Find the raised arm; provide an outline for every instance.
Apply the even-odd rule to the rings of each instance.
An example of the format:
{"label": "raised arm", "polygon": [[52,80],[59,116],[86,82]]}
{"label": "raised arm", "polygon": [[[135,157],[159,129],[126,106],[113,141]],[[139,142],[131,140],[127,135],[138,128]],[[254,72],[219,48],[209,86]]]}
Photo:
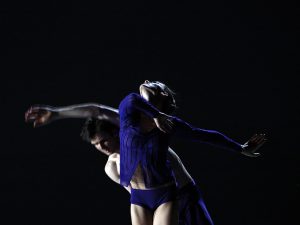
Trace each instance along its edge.
{"label": "raised arm", "polygon": [[159,111],[153,106],[143,98],[139,95],[135,93],[131,93],[124,98],[120,104],[119,109],[121,118],[131,116],[137,111],[141,112],[147,115],[152,118],[156,117],[159,113]]}
{"label": "raised arm", "polygon": [[30,107],[25,114],[25,122],[33,122],[34,127],[39,127],[37,126],[45,125],[59,119],[74,118],[87,118],[92,117],[107,120],[115,125],[119,126],[119,117],[118,110],[114,108],[107,106],[99,104],[93,103],[86,103],[84,104],[80,104],[61,107],[45,106],[39,105]]}
{"label": "raised arm", "polygon": [[135,93],[130,94],[124,98],[120,104],[119,108],[121,120],[126,124],[130,123],[133,115],[137,112],[140,112],[145,114],[154,119],[154,121],[156,125],[161,131],[166,132],[170,132],[172,128],[173,123],[170,119],[171,117],[161,112],[155,107],[154,106],[139,95]]}

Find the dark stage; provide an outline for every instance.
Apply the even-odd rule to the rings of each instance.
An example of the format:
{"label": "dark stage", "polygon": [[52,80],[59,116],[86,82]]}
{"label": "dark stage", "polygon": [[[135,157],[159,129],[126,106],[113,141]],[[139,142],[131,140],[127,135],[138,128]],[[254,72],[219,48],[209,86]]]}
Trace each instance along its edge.
{"label": "dark stage", "polygon": [[283,7],[271,5],[264,1],[218,1],[179,2],[129,2],[78,1],[68,2],[58,1],[20,2],[0,9],[5,33],[10,34],[7,41],[8,54],[2,62],[4,70],[1,76],[1,110],[2,120],[0,165],[2,173],[1,186],[2,224],[27,225],[130,224],[129,195],[126,190],[111,181],[104,173],[105,156],[100,154],[90,145],[79,138],[80,130],[84,120],[76,119],[61,120],[36,129],[24,122],[24,113],[32,104],[45,104],[55,106],[62,106],[88,102],[97,102],[117,108],[121,99],[130,92],[138,92],[138,85],[145,80],[159,80],[169,85],[177,94],[178,109],[175,115],[199,127],[220,131],[243,144],[255,133],[267,133],[268,142],[261,148],[261,158],[248,158],[233,152],[202,144],[179,140],[172,141],[172,146],[201,188],[209,211],[216,225],[293,225],[300,224],[296,214],[299,210],[299,147],[296,142],[299,138],[299,113],[293,108],[298,104],[297,85],[289,76],[294,75],[292,64],[296,61],[294,44],[296,27],[287,21],[295,21],[292,15]]}

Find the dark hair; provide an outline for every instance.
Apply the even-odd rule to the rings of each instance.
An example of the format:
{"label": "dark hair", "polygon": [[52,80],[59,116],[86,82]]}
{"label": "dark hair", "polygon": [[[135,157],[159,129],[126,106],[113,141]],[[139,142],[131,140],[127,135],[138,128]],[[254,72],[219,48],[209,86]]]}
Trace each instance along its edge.
{"label": "dark hair", "polygon": [[161,90],[167,93],[168,95],[165,100],[166,101],[161,110],[163,112],[167,114],[172,114],[175,110],[177,108],[175,98],[175,92],[171,90],[168,86],[163,83],[159,81],[155,81],[153,82],[161,84],[160,86]]}
{"label": "dark hair", "polygon": [[81,133],[80,135],[82,139],[88,142],[89,142],[94,138],[97,133],[101,132],[105,132],[111,135],[115,135],[116,133],[119,129],[117,126],[105,120],[102,120],[94,118],[90,118],[86,120],[82,128]]}

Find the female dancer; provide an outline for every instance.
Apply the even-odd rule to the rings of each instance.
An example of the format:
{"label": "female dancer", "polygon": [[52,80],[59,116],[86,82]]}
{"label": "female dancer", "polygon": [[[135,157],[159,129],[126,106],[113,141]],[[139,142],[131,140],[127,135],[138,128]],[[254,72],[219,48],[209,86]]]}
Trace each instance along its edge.
{"label": "female dancer", "polygon": [[234,150],[250,156],[258,156],[255,152],[265,141],[264,136],[259,137],[259,141],[255,145],[249,146],[249,142],[244,145],[239,144],[222,134],[216,131],[206,130],[196,128],[178,118],[167,115],[164,113],[170,113],[176,104],[172,93],[168,87],[160,82],[153,82],[145,81],[140,87],[140,95],[132,93],[125,97],[121,102],[119,107],[120,119],[120,181],[123,186],[128,186],[133,179],[140,185],[131,188],[131,214],[133,224],[152,224],[156,225],[161,224],[178,224],[177,212],[175,200],[175,187],[172,176],[172,171],[167,161],[167,154],[170,138],[175,136],[188,138],[198,141],[207,143]]}

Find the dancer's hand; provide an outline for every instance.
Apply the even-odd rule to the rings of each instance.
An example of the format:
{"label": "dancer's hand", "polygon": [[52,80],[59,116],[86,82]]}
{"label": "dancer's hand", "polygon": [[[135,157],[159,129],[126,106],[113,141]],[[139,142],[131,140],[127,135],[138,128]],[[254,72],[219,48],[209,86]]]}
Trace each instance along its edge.
{"label": "dancer's hand", "polygon": [[53,121],[57,112],[55,112],[53,107],[49,106],[32,106],[26,111],[25,116],[25,122],[32,123],[33,123],[33,127],[37,127],[48,124],[49,123]]}
{"label": "dancer's hand", "polygon": [[267,140],[265,137],[265,134],[254,134],[243,146],[242,144],[243,149],[242,154],[247,156],[250,157],[256,157],[260,156],[260,153],[256,152]]}
{"label": "dancer's hand", "polygon": [[158,116],[155,119],[154,117],[154,121],[157,127],[162,131],[166,133],[168,133],[172,131],[174,125],[172,121],[171,122],[171,117],[165,114],[160,112]]}

